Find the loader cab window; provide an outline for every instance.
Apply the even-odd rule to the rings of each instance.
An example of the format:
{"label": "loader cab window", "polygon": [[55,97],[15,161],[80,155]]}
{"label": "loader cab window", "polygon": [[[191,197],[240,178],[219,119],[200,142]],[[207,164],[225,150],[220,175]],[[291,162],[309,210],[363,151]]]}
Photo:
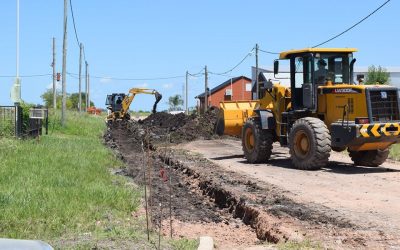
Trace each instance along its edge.
{"label": "loader cab window", "polygon": [[352,53],[316,53],[314,60],[314,69],[315,67],[314,76],[314,83],[317,85],[324,85],[327,81],[331,81],[334,84],[352,83],[350,78],[351,76],[350,62],[353,60]]}
{"label": "loader cab window", "polygon": [[312,84],[312,57],[303,55],[292,58],[291,63],[292,73],[291,80],[292,78],[292,94],[295,97],[291,99],[294,107],[294,109],[298,109],[309,108],[310,104],[314,103],[312,100],[312,92],[305,95],[304,89],[310,89]]}

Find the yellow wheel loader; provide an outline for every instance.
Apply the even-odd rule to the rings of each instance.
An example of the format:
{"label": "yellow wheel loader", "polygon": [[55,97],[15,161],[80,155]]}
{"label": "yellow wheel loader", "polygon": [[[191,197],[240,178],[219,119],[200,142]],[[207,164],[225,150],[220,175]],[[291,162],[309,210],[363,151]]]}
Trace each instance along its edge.
{"label": "yellow wheel loader", "polygon": [[106,119],[107,123],[111,123],[117,119],[124,120],[122,119],[128,120],[130,119],[129,108],[134,98],[138,94],[150,94],[155,96],[156,100],[153,106],[152,112],[155,113],[158,102],[162,99],[162,95],[154,89],[138,88],[132,88],[127,95],[123,93],[114,93],[110,95],[107,95],[106,104],[109,113],[108,114]]}
{"label": "yellow wheel loader", "polygon": [[[354,83],[353,68],[355,61],[352,54],[358,50],[350,48],[307,48],[298,50],[293,50],[280,53],[280,57],[274,63],[274,80],[267,79],[259,83],[260,99],[251,101],[221,102],[220,121],[223,125],[225,134],[241,136],[244,155],[248,162],[253,163],[265,162],[271,157],[273,142],[279,142],[283,146],[288,146],[293,165],[297,168],[309,170],[318,169],[327,165],[331,150],[338,151],[348,150],[349,154],[355,165],[375,167],[381,165],[388,157],[390,145],[400,141],[399,95],[397,88],[387,85],[365,85]],[[290,66],[290,87],[281,85],[277,80],[279,73],[279,64],[280,60],[287,60]]]}

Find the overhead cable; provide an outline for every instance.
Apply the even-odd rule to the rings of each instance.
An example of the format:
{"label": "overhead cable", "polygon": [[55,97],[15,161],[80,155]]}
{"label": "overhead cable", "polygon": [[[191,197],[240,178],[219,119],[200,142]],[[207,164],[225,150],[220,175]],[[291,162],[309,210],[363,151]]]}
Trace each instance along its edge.
{"label": "overhead cable", "polygon": [[276,55],[281,53],[276,52],[266,51],[261,49],[257,49],[260,51],[268,54],[271,54]]}
{"label": "overhead cable", "polygon": [[360,24],[375,13],[392,0],[388,0],[385,2],[372,12],[362,19],[344,31],[323,42],[316,45],[311,48],[313,48],[318,47],[331,41],[335,39],[349,31],[355,27]]}
{"label": "overhead cable", "polygon": [[[90,75],[90,78],[102,79],[106,79],[120,81],[144,81],[161,80],[172,79],[183,78],[186,76],[184,75],[171,76],[163,77],[145,78],[122,78],[114,77],[102,76]],[[68,72],[69,75],[78,76],[78,74],[74,73]]]}
{"label": "overhead cable", "polygon": [[248,57],[252,55],[252,51],[253,52],[255,48],[253,47],[251,51],[248,53],[246,55],[243,59],[232,68],[226,71],[221,73],[209,72],[210,74],[219,75],[223,75],[231,72],[243,63]]}
{"label": "overhead cable", "polygon": [[[36,74],[32,75],[21,75],[18,77],[23,78],[30,78],[37,77],[52,76],[52,74]],[[15,75],[0,75],[0,78],[15,78]]]}
{"label": "overhead cable", "polygon": [[188,75],[195,77],[200,75],[204,75],[206,73],[202,72],[205,70],[203,69],[201,70],[197,73],[196,74],[192,74],[188,72]]}
{"label": "overhead cable", "polygon": [[80,47],[80,43],[77,32],[75,20],[74,15],[72,4],[72,0],[69,0],[70,4],[71,13],[72,17],[73,25],[75,34],[76,42],[77,42],[77,46]]}

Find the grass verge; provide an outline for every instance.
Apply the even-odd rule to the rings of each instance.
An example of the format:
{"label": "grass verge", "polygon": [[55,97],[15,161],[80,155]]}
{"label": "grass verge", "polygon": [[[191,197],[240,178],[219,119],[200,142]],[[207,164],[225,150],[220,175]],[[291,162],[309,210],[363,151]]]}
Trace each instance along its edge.
{"label": "grass verge", "polygon": [[37,140],[19,140],[4,138],[0,138],[0,237],[27,239],[39,239],[44,240],[57,247],[70,245],[73,249],[81,243],[90,245],[94,241],[123,239],[138,240],[142,237],[137,229],[141,227],[137,221],[133,221],[131,214],[140,204],[140,192],[129,186],[123,177],[110,175],[110,168],[119,167],[123,164],[117,160],[110,150],[103,146],[101,136],[105,128],[101,118],[73,113],[68,113],[67,127],[62,128],[58,125],[57,118],[51,117],[50,134]]}
{"label": "grass verge", "polygon": [[394,160],[399,161],[400,159],[400,144],[395,144],[390,147],[390,151],[389,158],[390,158]]}

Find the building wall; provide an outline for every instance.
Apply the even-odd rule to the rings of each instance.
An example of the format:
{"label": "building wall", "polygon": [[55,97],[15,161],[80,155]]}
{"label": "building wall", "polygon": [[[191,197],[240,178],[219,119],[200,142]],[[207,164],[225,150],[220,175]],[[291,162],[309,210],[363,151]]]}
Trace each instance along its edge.
{"label": "building wall", "polygon": [[[219,107],[220,102],[230,100],[234,101],[245,100],[251,100],[252,97],[251,92],[251,81],[243,78],[231,83],[232,84],[232,98],[229,97],[231,96],[226,96],[225,93],[226,93],[226,89],[231,89],[231,85],[227,85],[226,87],[219,90],[211,94],[208,99],[209,107],[216,106],[214,107]],[[204,108],[204,97],[200,98],[200,110],[202,111]],[[247,88],[246,90],[246,86],[247,84]]]}
{"label": "building wall", "polygon": [[[383,67],[386,68],[390,75],[390,85],[400,88],[400,67]],[[277,79],[280,83],[281,84],[285,86],[290,87],[290,77],[289,68],[287,67],[281,67],[281,72],[280,77],[284,78],[282,79]],[[368,70],[368,67],[355,67],[354,72],[354,82],[357,83],[357,75],[360,74],[364,75],[366,78]],[[258,70],[259,73],[262,72],[266,74],[267,78],[275,79],[274,78],[274,74],[272,68],[273,67],[268,67],[268,69],[260,68]],[[256,68],[252,66],[252,83],[254,86],[255,82],[256,76],[255,77]]]}

